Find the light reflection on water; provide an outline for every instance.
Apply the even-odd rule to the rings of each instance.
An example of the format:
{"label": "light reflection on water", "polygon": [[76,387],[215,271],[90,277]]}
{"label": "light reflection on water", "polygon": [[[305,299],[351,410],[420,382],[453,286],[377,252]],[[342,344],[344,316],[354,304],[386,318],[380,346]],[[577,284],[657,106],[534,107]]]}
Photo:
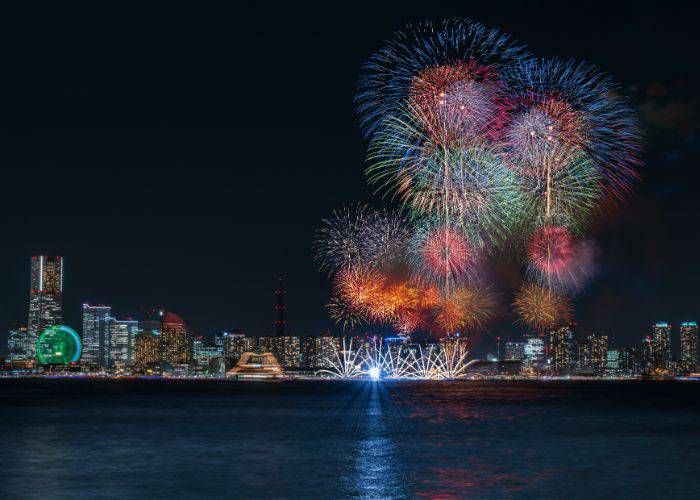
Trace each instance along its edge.
{"label": "light reflection on water", "polygon": [[602,494],[625,497],[673,496],[698,497],[700,486],[695,466],[700,460],[700,384],[558,384],[463,382],[286,382],[282,383],[58,381],[13,382],[0,380],[0,438],[5,454],[0,473],[0,498],[23,498],[226,497],[303,498],[352,497],[596,497]]}

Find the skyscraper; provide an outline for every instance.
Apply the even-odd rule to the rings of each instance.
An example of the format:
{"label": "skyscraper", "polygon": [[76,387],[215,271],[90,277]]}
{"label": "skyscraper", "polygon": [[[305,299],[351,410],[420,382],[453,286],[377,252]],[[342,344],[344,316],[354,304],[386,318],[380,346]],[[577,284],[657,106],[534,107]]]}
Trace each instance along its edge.
{"label": "skyscraper", "polygon": [[62,322],[62,297],[63,275],[63,258],[58,256],[34,256],[31,260],[30,293],[28,322],[27,326],[28,330],[27,357],[33,358],[36,354],[36,341],[39,334],[47,328]]}
{"label": "skyscraper", "polygon": [[564,326],[550,332],[549,336],[548,351],[548,356],[553,369],[556,373],[563,374],[568,373],[572,363],[574,338],[574,330],[569,326]]}
{"label": "skyscraper", "polygon": [[181,364],[190,362],[190,350],[188,329],[184,321],[175,314],[167,311],[162,311],[162,325],[160,337],[161,350],[162,360],[174,364]]}
{"label": "skyscraper", "polygon": [[680,329],[680,353],[681,369],[685,372],[695,372],[697,368],[698,356],[698,329],[697,322],[693,321],[691,322],[682,322]]}
{"label": "skyscraper", "polygon": [[276,318],[275,323],[275,331],[276,337],[283,337],[285,328],[285,299],[284,301],[285,292],[281,276],[278,280],[278,287],[275,291],[276,302],[275,303]]}
{"label": "skyscraper", "polygon": [[108,355],[108,365],[121,367],[133,365],[135,360],[134,346],[135,338],[138,332],[138,321],[130,319],[120,320],[109,316],[106,321],[106,327],[105,329],[108,333],[109,344]]}
{"label": "skyscraper", "polygon": [[608,340],[607,335],[597,335],[593,334],[588,336],[579,346],[579,367],[583,369],[590,369],[597,373],[600,373],[605,370],[607,360]]}
{"label": "skyscraper", "polygon": [[109,340],[108,335],[109,331],[105,328],[105,324],[111,313],[111,307],[102,305],[93,306],[88,304],[83,304],[82,331],[83,352],[82,357],[83,362],[89,363],[100,364],[106,367],[109,357]]}
{"label": "skyscraper", "polygon": [[652,341],[653,339],[653,361],[655,368],[659,368],[669,370],[671,366],[672,361],[671,328],[671,324],[664,322],[658,322],[653,325]]}

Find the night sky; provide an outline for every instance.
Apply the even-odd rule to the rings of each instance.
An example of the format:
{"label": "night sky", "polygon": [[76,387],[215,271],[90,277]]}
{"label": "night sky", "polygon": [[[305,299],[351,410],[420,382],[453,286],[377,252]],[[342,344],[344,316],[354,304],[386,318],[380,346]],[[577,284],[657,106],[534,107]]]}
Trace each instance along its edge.
{"label": "night sky", "polygon": [[[82,302],[111,304],[116,317],[141,316],[140,307],[165,307],[179,314],[198,335],[233,328],[265,335],[273,332],[273,291],[278,274],[284,277],[288,291],[288,331],[313,335],[332,326],[324,308],[331,286],[313,262],[312,240],[322,218],[344,204],[359,201],[381,204],[366,184],[363,169],[367,144],[361,136],[353,101],[362,62],[406,22],[462,16],[505,30],[539,56],[584,59],[611,73],[639,109],[646,131],[645,178],[632,202],[592,231],[602,251],[597,279],[576,300],[579,333],[612,333],[620,344],[636,343],[655,320],[700,320],[700,270],[698,224],[699,139],[698,134],[698,16],[679,2],[645,7],[640,1],[624,5],[557,2],[454,2],[350,3],[346,9],[327,3],[306,7],[250,2],[228,10],[121,10],[37,11],[7,14],[0,53],[2,189],[3,228],[0,249],[0,340],[4,346],[7,326],[27,320],[30,256],[41,253],[64,255],[64,312],[67,323],[79,329]],[[494,335],[517,338],[520,329],[507,317],[490,325],[482,349]],[[497,288],[503,305],[511,301],[508,285]]]}

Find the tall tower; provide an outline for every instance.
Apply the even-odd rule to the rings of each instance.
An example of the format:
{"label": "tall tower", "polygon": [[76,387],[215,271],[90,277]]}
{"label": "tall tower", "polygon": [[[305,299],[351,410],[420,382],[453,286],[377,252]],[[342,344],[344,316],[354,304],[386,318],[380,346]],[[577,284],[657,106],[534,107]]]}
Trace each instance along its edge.
{"label": "tall tower", "polygon": [[672,361],[671,338],[671,325],[666,322],[658,322],[653,325],[653,333],[652,337],[654,344],[654,349],[653,354],[655,367],[669,370]]}
{"label": "tall tower", "polygon": [[283,337],[285,328],[285,302],[284,300],[285,292],[281,276],[278,280],[278,287],[274,293],[276,298],[275,307],[276,314],[275,327],[276,337]]}
{"label": "tall tower", "polygon": [[83,348],[82,361],[90,363],[100,364],[107,367],[109,356],[109,336],[108,319],[111,314],[111,306],[83,304],[82,335]]}
{"label": "tall tower", "polygon": [[680,329],[680,358],[683,371],[689,372],[693,372],[697,369],[698,353],[698,329],[697,322],[693,321],[691,322],[682,322]]}
{"label": "tall tower", "polygon": [[29,303],[27,357],[35,357],[37,336],[45,329],[62,322],[62,296],[63,274],[63,258],[59,256],[33,256],[31,260],[30,297]]}

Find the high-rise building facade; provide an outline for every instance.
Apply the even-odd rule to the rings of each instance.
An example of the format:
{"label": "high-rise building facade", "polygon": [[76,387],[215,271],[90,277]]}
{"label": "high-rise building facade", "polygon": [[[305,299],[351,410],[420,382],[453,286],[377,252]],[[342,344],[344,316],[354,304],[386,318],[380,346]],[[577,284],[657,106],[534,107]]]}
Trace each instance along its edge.
{"label": "high-rise building facade", "polygon": [[63,258],[58,256],[33,256],[31,260],[30,291],[29,310],[27,328],[28,328],[27,357],[32,358],[36,356],[36,342],[39,334],[48,327],[62,323]]}
{"label": "high-rise building facade", "polygon": [[109,332],[106,327],[106,323],[111,314],[111,307],[102,305],[93,306],[89,304],[83,304],[82,329],[82,337],[83,353],[81,358],[82,362],[100,364],[107,367],[109,359]]}
{"label": "high-rise building facade", "polygon": [[694,372],[697,370],[698,356],[698,326],[696,321],[681,323],[680,332],[680,367],[683,372]]}
{"label": "high-rise building facade", "polygon": [[597,374],[605,370],[607,359],[608,343],[608,339],[607,335],[597,335],[593,334],[586,337],[584,341],[579,345],[578,354],[578,367],[585,370],[591,370]]}
{"label": "high-rise building facade", "polygon": [[336,352],[341,351],[341,338],[328,335],[314,337],[315,364],[312,366],[320,368],[331,368],[336,358]]}
{"label": "high-rise building facade", "polygon": [[107,336],[109,340],[108,359],[108,366],[113,367],[122,367],[134,365],[135,360],[135,338],[139,331],[138,327],[139,325],[138,321],[130,319],[120,320],[109,316],[106,322],[106,326]]}
{"label": "high-rise building facade", "polygon": [[527,337],[524,348],[524,362],[531,367],[537,367],[545,362],[545,340],[538,335],[531,335]]}
{"label": "high-rise building facade", "polygon": [[653,325],[652,335],[653,345],[653,361],[654,367],[666,370],[670,370],[673,359],[672,356],[671,331],[671,325],[666,322],[658,322]]}
{"label": "high-rise building facade", "polygon": [[505,360],[512,361],[520,361],[524,360],[525,356],[525,342],[505,342]]}
{"label": "high-rise building facade", "polygon": [[193,360],[198,368],[203,369],[208,368],[210,363],[213,359],[223,357],[223,348],[215,343],[209,343],[202,337],[193,338]]}
{"label": "high-rise building facade", "polygon": [[297,336],[286,335],[276,338],[274,353],[282,367],[296,368],[300,367],[302,363],[301,348],[301,339]]}
{"label": "high-rise building facade", "polygon": [[161,359],[160,339],[159,334],[152,330],[142,330],[136,335],[134,342],[134,361],[137,366],[142,366],[153,365],[159,363]]}
{"label": "high-rise building facade", "polygon": [[572,363],[574,346],[574,330],[569,326],[564,326],[550,332],[548,346],[548,357],[551,365],[554,372],[561,374],[569,373],[569,371],[572,367]]}
{"label": "high-rise building facade", "polygon": [[190,345],[188,329],[184,321],[175,314],[167,311],[162,311],[162,326],[160,336],[161,350],[162,360],[174,364],[181,364],[190,362]]}
{"label": "high-rise building facade", "polygon": [[7,345],[8,358],[10,361],[15,360],[21,360],[30,359],[28,352],[29,351],[28,346],[29,341],[28,328],[22,325],[14,325],[9,328],[8,334]]}

